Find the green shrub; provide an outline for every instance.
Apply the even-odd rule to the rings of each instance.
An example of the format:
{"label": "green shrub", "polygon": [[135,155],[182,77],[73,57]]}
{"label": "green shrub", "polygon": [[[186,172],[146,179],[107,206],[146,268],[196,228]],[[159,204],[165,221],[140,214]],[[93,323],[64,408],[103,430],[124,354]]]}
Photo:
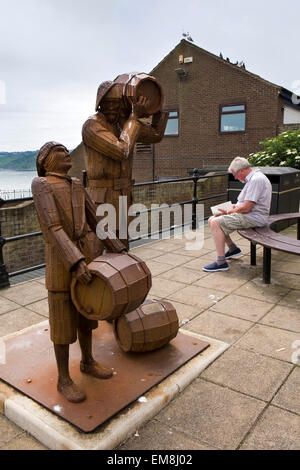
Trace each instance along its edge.
{"label": "green shrub", "polygon": [[260,143],[264,150],[253,154],[250,154],[248,159],[251,166],[285,166],[300,169],[300,130],[293,131],[289,130],[282,133],[276,137],[264,141]]}

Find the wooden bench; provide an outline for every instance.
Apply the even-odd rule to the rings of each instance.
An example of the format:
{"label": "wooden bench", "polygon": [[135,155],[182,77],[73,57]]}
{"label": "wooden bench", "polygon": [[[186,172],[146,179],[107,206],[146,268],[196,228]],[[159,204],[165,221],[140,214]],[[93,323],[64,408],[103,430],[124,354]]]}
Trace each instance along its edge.
{"label": "wooden bench", "polygon": [[[251,244],[251,265],[256,266],[256,245],[259,244],[264,247],[263,254],[263,282],[270,285],[271,279],[271,250],[273,249],[297,255],[300,255],[300,213],[290,213],[288,214],[281,214],[270,216],[268,225],[261,227],[257,227],[238,231],[239,234],[249,240]],[[280,234],[273,231],[271,227],[275,224],[281,221],[285,221],[288,220],[297,220],[297,240]]]}

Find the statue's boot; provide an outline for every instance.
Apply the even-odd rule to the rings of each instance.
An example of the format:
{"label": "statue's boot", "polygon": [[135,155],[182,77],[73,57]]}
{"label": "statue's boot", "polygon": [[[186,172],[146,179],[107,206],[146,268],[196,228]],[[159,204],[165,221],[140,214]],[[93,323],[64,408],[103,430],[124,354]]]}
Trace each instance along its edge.
{"label": "statue's boot", "polygon": [[82,372],[100,379],[106,379],[110,378],[113,374],[113,370],[105,367],[95,361],[91,361],[85,364],[82,360],[80,363],[80,368],[81,372]]}
{"label": "statue's boot", "polygon": [[79,403],[85,400],[86,399],[86,395],[72,380],[71,382],[61,383],[59,382],[57,385],[57,390],[69,401],[73,403]]}

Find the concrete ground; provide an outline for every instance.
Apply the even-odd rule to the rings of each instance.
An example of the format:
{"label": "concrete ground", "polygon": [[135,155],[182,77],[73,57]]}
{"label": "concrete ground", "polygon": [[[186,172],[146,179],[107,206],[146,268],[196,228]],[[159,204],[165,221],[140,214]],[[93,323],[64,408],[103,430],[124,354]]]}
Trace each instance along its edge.
{"label": "concrete ground", "polygon": [[[267,286],[262,283],[262,248],[257,249],[257,267],[250,267],[249,242],[235,234],[234,239],[243,251],[243,257],[230,261],[230,271],[221,273],[204,273],[201,268],[215,259],[214,245],[208,227],[204,227],[205,240],[203,248],[197,251],[189,251],[185,249],[186,240],[164,240],[132,249],[133,253],[145,260],[153,275],[153,286],[149,297],[169,299],[176,307],[182,328],[229,343],[230,347],[205,370],[178,396],[133,436],[119,447],[120,450],[149,449],[153,450],[172,449],[202,450],[207,449],[300,449],[300,357],[300,313],[300,257],[272,251],[272,284]],[[45,320],[48,315],[47,294],[42,276],[4,289],[0,290],[0,337],[4,336]],[[0,402],[0,450],[11,449],[46,449],[39,442],[12,423],[2,414]],[[296,237],[295,225],[285,230],[288,236]]]}

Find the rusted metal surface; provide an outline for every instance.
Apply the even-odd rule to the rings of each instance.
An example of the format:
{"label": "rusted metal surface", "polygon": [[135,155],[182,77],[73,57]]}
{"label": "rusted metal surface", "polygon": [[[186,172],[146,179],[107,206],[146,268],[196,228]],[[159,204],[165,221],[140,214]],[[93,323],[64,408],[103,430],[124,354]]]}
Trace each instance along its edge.
{"label": "rusted metal surface", "polygon": [[128,352],[144,352],[157,349],[165,345],[177,335],[179,327],[179,320],[175,309],[171,302],[155,300],[146,300],[143,305],[125,315],[123,315],[114,322],[114,330],[117,341],[123,351]]}
{"label": "rusted metal surface", "polygon": [[122,410],[187,362],[208,347],[209,343],[201,341],[196,338],[180,333],[164,348],[150,352],[140,354],[123,352],[118,345],[114,337],[112,325],[105,322],[100,322],[98,329],[94,330],[94,358],[106,366],[114,368],[115,373],[111,379],[105,380],[100,380],[84,374],[79,371],[80,353],[78,341],[70,346],[70,371],[74,382],[86,393],[87,398],[84,402],[77,404],[71,403],[56,391],[57,375],[57,369],[52,344],[50,340],[48,328],[39,326],[35,329],[31,330],[20,335],[6,340],[6,364],[0,366],[0,379],[6,382],[59,416],[85,432],[91,432]]}

